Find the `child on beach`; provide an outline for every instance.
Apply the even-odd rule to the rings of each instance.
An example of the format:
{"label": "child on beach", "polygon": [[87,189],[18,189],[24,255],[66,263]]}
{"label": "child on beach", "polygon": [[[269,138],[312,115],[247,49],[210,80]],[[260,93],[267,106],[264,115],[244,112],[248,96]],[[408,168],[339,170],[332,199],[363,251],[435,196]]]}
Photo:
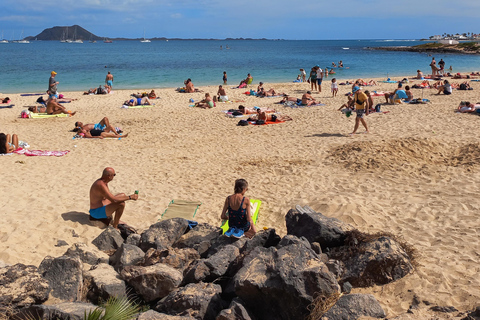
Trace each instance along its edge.
{"label": "child on beach", "polygon": [[306,72],[302,67],[300,70],[302,78],[302,82],[306,82]]}
{"label": "child on beach", "polygon": [[224,234],[229,237],[232,236],[236,238],[240,238],[244,236],[245,232],[251,231],[254,235],[256,233],[255,226],[251,215],[250,200],[244,196],[248,188],[248,182],[244,179],[236,179],[234,187],[234,194],[227,197],[221,214],[221,219],[228,220],[229,228]]}
{"label": "child on beach", "polygon": [[226,86],[227,82],[227,74],[225,70],[223,73],[223,82]]}
{"label": "child on beach", "polygon": [[332,96],[335,97],[336,97],[338,90],[338,85],[336,81],[336,78],[333,78],[332,81],[331,88],[332,92]]}

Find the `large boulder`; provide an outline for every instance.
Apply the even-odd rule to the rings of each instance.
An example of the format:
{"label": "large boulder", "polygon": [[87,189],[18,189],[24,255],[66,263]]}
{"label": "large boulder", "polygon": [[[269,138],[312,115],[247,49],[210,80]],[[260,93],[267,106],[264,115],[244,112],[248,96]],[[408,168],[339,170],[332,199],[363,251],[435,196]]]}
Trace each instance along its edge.
{"label": "large boulder", "polygon": [[156,311],[162,312],[173,315],[188,315],[198,319],[215,319],[216,316],[223,308],[224,303],[220,296],[222,290],[219,285],[210,283],[198,283],[194,284],[188,284],[187,286],[176,289],[163,299],[159,301],[155,308]]}
{"label": "large boulder", "polygon": [[29,319],[42,320],[59,319],[80,320],[84,320],[84,315],[89,313],[91,311],[95,310],[97,306],[89,303],[73,302],[65,302],[60,304],[48,305],[35,305],[25,309],[22,309],[13,319]]}
{"label": "large boulder", "polygon": [[340,292],[340,287],[335,278],[313,250],[307,246],[304,240],[293,241],[291,235],[281,246],[266,248],[257,247],[244,259],[243,266],[234,277],[235,293],[245,302],[245,306],[259,319],[269,320],[294,319],[301,319],[308,314],[308,306],[312,303],[314,295],[319,294],[328,296]]}
{"label": "large boulder", "polygon": [[28,266],[21,264],[16,264],[16,265],[0,268],[0,314],[7,314],[7,309],[11,308],[15,309],[29,306],[33,304],[40,304],[48,299],[49,287],[48,281],[43,279],[35,266]]}
{"label": "large boulder", "polygon": [[135,246],[139,246],[141,238],[141,235],[136,233],[134,234],[129,235],[125,241],[126,244],[135,245]]}
{"label": "large boulder", "polygon": [[341,296],[334,306],[327,311],[322,317],[321,319],[336,320],[355,320],[361,317],[378,318],[385,318],[386,314],[374,296],[370,294],[349,294]]}
{"label": "large boulder", "polygon": [[127,244],[122,244],[118,250],[110,257],[109,261],[112,266],[118,271],[122,270],[126,266],[135,265],[142,261],[144,257],[145,253],[138,247],[133,245]]}
{"label": "large boulder", "polygon": [[333,259],[342,261],[342,267],[340,275],[340,282],[350,282],[355,287],[366,287],[374,285],[383,285],[399,279],[405,276],[413,270],[410,258],[403,248],[395,241],[388,237],[382,237],[366,242],[362,242],[355,246],[348,246],[337,248],[329,253],[329,257]]}
{"label": "large boulder", "polygon": [[95,238],[92,242],[98,249],[104,251],[115,250],[119,248],[124,242],[124,240],[121,235],[119,231],[111,226],[107,227],[100,235]]}
{"label": "large boulder", "polygon": [[78,256],[82,262],[91,265],[95,265],[99,263],[108,263],[110,257],[105,253],[101,251],[96,248],[89,247],[84,243],[79,243],[74,244],[68,249],[64,255],[73,257]]}
{"label": "large boulder", "polygon": [[168,315],[163,313],[159,313],[153,310],[148,311],[141,314],[137,317],[137,320],[195,320],[195,318],[188,316],[176,316]]}
{"label": "large boulder", "polygon": [[215,320],[252,320],[252,316],[244,306],[242,300],[238,298],[234,298],[231,303],[229,307],[229,308],[222,310],[218,315]]}
{"label": "large boulder", "polygon": [[320,213],[308,213],[310,212],[301,213],[294,209],[290,209],[285,218],[286,220],[287,233],[299,237],[305,237],[310,243],[317,242],[321,245],[323,251],[327,248],[337,247],[343,245],[347,236],[347,232],[355,229],[352,226],[341,221],[335,218],[330,218],[325,216]]}
{"label": "large boulder", "polygon": [[216,238],[221,234],[221,228],[204,223],[200,223],[187,233],[181,236],[173,245],[173,247],[178,248],[192,248],[198,251],[198,252],[202,257],[211,246],[211,241]]}
{"label": "large boulder", "polygon": [[101,301],[107,301],[111,297],[121,297],[126,296],[126,289],[125,282],[119,278],[119,276],[112,266],[103,263],[94,267],[90,270],[84,273],[84,285],[87,290],[87,299],[97,304]]}
{"label": "large boulder", "polygon": [[155,265],[153,264],[161,263],[166,264],[182,272],[186,268],[195,260],[200,259],[200,255],[195,249],[189,248],[182,248],[184,249],[170,247],[166,249],[155,249],[151,248],[146,252],[142,261],[140,264],[144,266]]}
{"label": "large boulder", "polygon": [[55,258],[48,256],[40,263],[38,270],[42,277],[48,281],[51,289],[50,295],[53,297],[66,302],[72,302],[81,300],[81,296],[83,281],[82,273],[83,265],[80,259],[77,257],[62,256]]}
{"label": "large boulder", "polygon": [[185,272],[184,283],[211,282],[225,275],[231,264],[240,256],[240,249],[236,246],[231,244],[224,247],[218,252],[206,259],[198,260],[192,264],[190,266]]}
{"label": "large boulder", "polygon": [[139,246],[144,252],[151,248],[158,249],[165,249],[171,246],[175,242],[184,234],[188,227],[188,220],[181,218],[173,218],[171,219],[164,220],[150,226],[150,228],[145,231],[141,234],[141,238]]}
{"label": "large boulder", "polygon": [[139,295],[141,295],[146,302],[153,301],[164,297],[180,285],[183,278],[182,273],[175,269],[164,264],[158,264],[146,267],[140,266],[128,266],[123,269],[120,276],[130,285],[134,288]]}

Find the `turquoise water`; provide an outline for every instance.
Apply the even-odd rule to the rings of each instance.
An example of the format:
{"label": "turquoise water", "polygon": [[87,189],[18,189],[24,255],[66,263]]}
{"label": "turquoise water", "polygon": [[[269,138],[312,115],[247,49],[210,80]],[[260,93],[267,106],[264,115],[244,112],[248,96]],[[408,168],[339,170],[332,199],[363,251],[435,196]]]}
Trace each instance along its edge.
{"label": "turquoise water", "polygon": [[[191,78],[195,85],[210,85],[222,83],[223,70],[228,72],[228,85],[236,85],[250,72],[256,81],[275,82],[284,82],[293,81],[299,73],[299,68],[305,68],[308,72],[312,66],[319,64],[323,68],[341,60],[348,69],[338,70],[335,78],[344,79],[415,75],[417,68],[428,73],[431,57],[423,53],[396,52],[368,50],[367,47],[388,46],[408,46],[423,43],[418,41],[371,40],[288,41],[248,40],[225,41],[205,40],[189,40],[177,41],[171,40],[146,43],[135,41],[119,41],[109,44],[103,42],[78,44],[61,43],[57,41],[39,41],[28,44],[0,44],[0,92],[7,93],[34,92],[42,92],[47,89],[48,79],[52,70],[56,70],[59,91],[82,91],[103,84],[107,70],[115,76],[114,88],[121,89],[176,87],[183,86],[184,79]],[[480,56],[449,54],[443,54],[436,57],[438,62],[442,57],[446,62],[447,69],[451,64],[456,72],[479,70]],[[224,49],[228,45],[230,49]]]}

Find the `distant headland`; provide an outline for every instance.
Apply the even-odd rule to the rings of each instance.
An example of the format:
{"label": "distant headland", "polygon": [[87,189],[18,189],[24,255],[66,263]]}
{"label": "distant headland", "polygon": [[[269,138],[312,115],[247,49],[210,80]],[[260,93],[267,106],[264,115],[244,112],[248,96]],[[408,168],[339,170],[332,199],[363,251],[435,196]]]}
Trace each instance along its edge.
{"label": "distant headland", "polygon": [[428,53],[445,53],[468,54],[480,54],[480,43],[476,42],[450,42],[452,40],[445,40],[448,41],[443,43],[439,42],[432,42],[414,46],[404,47],[368,47],[368,49],[374,50],[397,51],[415,52]]}

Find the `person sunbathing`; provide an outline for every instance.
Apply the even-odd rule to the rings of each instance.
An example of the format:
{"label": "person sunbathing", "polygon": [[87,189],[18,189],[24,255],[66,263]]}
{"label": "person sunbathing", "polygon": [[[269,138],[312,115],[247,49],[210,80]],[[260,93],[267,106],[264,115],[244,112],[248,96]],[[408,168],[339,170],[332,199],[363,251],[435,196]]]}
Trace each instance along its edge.
{"label": "person sunbathing", "polygon": [[406,102],[409,102],[413,100],[413,94],[410,90],[410,87],[408,86],[405,87],[405,92],[407,96],[407,99],[403,100]]}
{"label": "person sunbathing", "polygon": [[96,94],[97,89],[95,88],[90,88],[89,90],[84,92],[83,94],[86,95]]}
{"label": "person sunbathing", "polygon": [[10,153],[16,150],[19,146],[18,137],[16,134],[10,135],[11,134],[0,133],[0,154],[5,154]]}
{"label": "person sunbathing", "polygon": [[47,110],[46,106],[42,105],[38,105],[40,106],[29,106],[28,109],[30,112],[35,113],[46,113],[46,108]]}
{"label": "person sunbathing", "polygon": [[124,101],[124,105],[130,106],[145,105],[152,105],[152,104],[148,98],[149,97],[145,97],[141,98],[136,98]]}
{"label": "person sunbathing", "polygon": [[84,138],[97,138],[101,139],[108,138],[124,138],[128,137],[128,133],[124,135],[116,134],[113,132],[106,132],[102,130],[96,129],[87,130],[79,128],[75,128],[78,135],[83,137]]}
{"label": "person sunbathing", "polygon": [[283,104],[289,101],[291,101],[297,103],[301,103],[302,100],[294,97],[290,97],[288,94],[284,94],[284,97],[277,103],[279,104]]}
{"label": "person sunbathing", "polygon": [[152,89],[150,93],[148,94],[148,98],[151,99],[157,99],[157,96],[154,90]]}
{"label": "person sunbathing", "polygon": [[211,108],[215,107],[215,103],[211,97],[209,93],[205,93],[205,99],[204,99],[199,102],[195,103],[195,107],[203,108],[204,109]]}
{"label": "person sunbathing", "polygon": [[61,114],[69,114],[72,116],[76,114],[76,112],[70,113],[72,112],[67,111],[65,107],[64,107],[58,103],[56,98],[54,97],[53,97],[49,99],[48,98],[46,108],[46,112],[48,115]]}
{"label": "person sunbathing", "polygon": [[8,97],[4,98],[0,98],[1,99],[1,103],[4,104],[9,103],[10,102],[10,98]]}
{"label": "person sunbathing", "polygon": [[245,106],[241,105],[238,108],[241,113],[244,114],[257,114],[257,110],[262,110],[260,111],[268,113],[272,113],[277,112],[273,109],[265,108],[260,108],[256,106],[252,108],[246,108]]}
{"label": "person sunbathing", "polygon": [[424,76],[422,72],[420,71],[422,70],[417,70],[417,74],[416,79],[424,79]]}
{"label": "person sunbathing", "polygon": [[99,123],[93,124],[83,124],[83,123],[79,121],[75,122],[75,128],[79,129],[90,130],[100,130],[104,132],[112,132],[115,134],[119,134],[119,132],[117,132],[116,128],[109,123],[109,119],[105,116]]}
{"label": "person sunbathing", "polygon": [[286,115],[282,115],[264,112],[265,111],[261,111],[261,109],[257,109],[257,115],[252,118],[258,120],[277,122],[275,121],[289,121],[293,120],[292,118]]}
{"label": "person sunbathing", "polygon": [[195,90],[193,83],[190,78],[188,79],[184,82],[185,86],[185,92],[188,93],[192,93],[196,92],[196,88]]}
{"label": "person sunbathing", "polygon": [[302,101],[302,106],[309,106],[317,104],[316,100],[312,97],[311,92],[312,91],[306,91],[308,92],[304,94],[301,99]]}
{"label": "person sunbathing", "polygon": [[461,113],[475,113],[477,109],[476,109],[475,105],[467,101],[465,104],[463,104],[461,103],[458,108],[457,111]]}

